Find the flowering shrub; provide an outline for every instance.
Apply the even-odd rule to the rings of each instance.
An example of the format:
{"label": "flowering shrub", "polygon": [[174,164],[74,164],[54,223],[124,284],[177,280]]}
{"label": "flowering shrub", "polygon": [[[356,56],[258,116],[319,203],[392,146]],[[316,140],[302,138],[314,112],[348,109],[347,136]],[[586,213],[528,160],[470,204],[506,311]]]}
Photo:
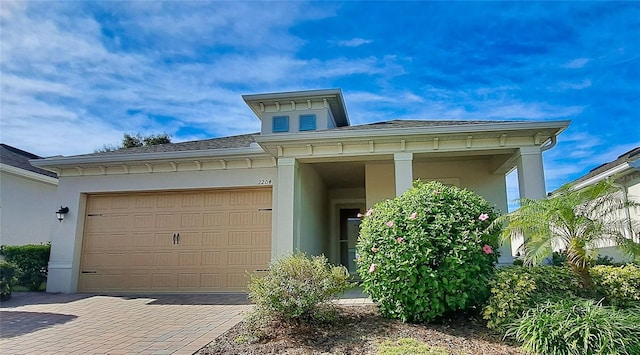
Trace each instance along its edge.
{"label": "flowering shrub", "polygon": [[488,295],[487,283],[494,270],[498,255],[499,230],[486,229],[499,213],[485,199],[472,192],[436,182],[425,183],[417,180],[414,187],[395,199],[381,202],[364,214],[357,249],[359,255],[358,272],[362,280],[363,289],[379,304],[381,313],[386,316],[413,322],[431,321],[449,311],[464,309],[482,302]]}

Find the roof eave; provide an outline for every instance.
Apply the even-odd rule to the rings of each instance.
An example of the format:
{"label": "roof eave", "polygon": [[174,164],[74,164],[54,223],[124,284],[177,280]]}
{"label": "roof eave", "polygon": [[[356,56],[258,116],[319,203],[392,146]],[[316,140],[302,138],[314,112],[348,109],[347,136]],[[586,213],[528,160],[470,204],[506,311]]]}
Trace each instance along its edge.
{"label": "roof eave", "polygon": [[301,140],[308,141],[320,139],[334,139],[357,138],[412,135],[423,134],[435,135],[442,134],[456,134],[498,131],[509,131],[545,129],[555,129],[554,135],[558,135],[564,131],[570,124],[570,120],[562,120],[560,121],[520,122],[507,122],[480,124],[476,123],[451,126],[436,126],[414,127],[390,128],[363,129],[359,130],[337,130],[317,131],[305,133],[298,132],[290,134],[278,134],[259,136],[255,136],[255,140],[260,143],[270,143]]}

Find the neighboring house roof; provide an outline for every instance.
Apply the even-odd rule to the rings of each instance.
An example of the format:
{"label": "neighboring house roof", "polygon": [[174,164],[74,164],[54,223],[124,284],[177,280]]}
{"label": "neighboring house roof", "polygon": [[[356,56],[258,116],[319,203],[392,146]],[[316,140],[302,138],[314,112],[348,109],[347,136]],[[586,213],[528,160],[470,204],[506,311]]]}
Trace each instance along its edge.
{"label": "neighboring house roof", "polygon": [[638,162],[640,162],[640,147],[635,148],[622,154],[615,160],[600,165],[590,170],[590,172],[583,176],[573,181],[574,186],[577,188],[581,188],[590,184],[611,176],[629,171],[633,169],[639,170]]}
{"label": "neighboring house roof", "polygon": [[42,157],[8,145],[6,144],[0,144],[0,163],[6,165],[38,174],[54,178],[58,178],[56,174],[52,172],[36,167],[30,164],[29,160],[42,159]]}

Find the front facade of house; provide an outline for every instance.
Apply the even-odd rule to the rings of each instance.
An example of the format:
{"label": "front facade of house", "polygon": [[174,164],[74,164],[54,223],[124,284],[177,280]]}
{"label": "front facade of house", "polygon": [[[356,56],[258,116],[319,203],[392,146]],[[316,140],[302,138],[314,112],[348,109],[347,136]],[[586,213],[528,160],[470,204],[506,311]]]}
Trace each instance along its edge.
{"label": "front facade of house", "polygon": [[[243,96],[244,100],[263,123],[260,133],[78,156],[46,159],[33,164],[59,173],[58,203],[69,207],[70,213],[54,230],[47,288],[49,292],[203,292],[244,290],[247,272],[266,270],[269,261],[281,255],[298,250],[312,254],[325,254],[331,262],[343,264],[354,271],[355,245],[358,229],[356,215],[384,199],[396,197],[410,187],[415,179],[434,180],[470,189],[485,197],[503,211],[507,210],[505,175],[517,167],[521,197],[541,198],[546,195],[541,153],[555,145],[556,136],[568,126],[569,121],[539,122],[469,121],[392,121],[351,127],[340,89],[332,89]],[[504,245],[500,262],[510,263],[510,245]]]}
{"label": "front facade of house", "polygon": [[0,144],[0,245],[21,245],[45,243],[51,241],[51,231],[53,223],[57,223],[54,212],[56,207],[55,202],[58,179],[54,173],[34,167],[28,161],[32,159],[40,159],[39,156],[5,144]]}

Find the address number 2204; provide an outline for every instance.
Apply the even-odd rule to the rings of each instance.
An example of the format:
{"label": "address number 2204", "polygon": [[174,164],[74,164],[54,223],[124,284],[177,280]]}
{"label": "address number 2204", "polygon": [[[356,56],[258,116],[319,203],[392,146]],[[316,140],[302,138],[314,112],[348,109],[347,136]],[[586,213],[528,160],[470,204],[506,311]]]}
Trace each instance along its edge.
{"label": "address number 2204", "polygon": [[258,179],[258,185],[272,185],[272,180],[270,179]]}

